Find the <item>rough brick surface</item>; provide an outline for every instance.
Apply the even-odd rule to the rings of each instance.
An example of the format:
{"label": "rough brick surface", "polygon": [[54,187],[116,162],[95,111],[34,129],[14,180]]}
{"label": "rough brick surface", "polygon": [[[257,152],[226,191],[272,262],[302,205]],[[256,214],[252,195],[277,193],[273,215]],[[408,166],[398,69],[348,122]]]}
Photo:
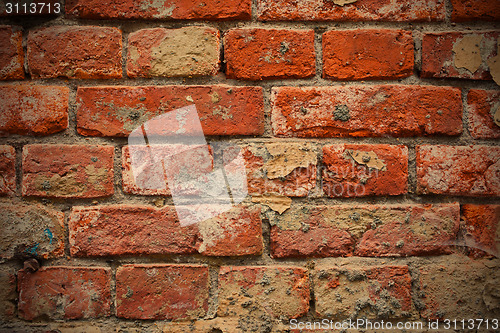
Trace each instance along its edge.
{"label": "rough brick surface", "polygon": [[445,32],[443,33],[428,33],[423,36],[422,47],[422,77],[445,78],[455,78],[489,80],[492,78],[489,71],[488,61],[497,55],[497,40],[499,36],[499,32]]}
{"label": "rough brick surface", "polygon": [[7,195],[11,196],[16,194],[16,170],[15,163],[16,155],[14,147],[5,145],[0,145],[0,175],[1,173],[0,182],[0,196]]}
{"label": "rough brick surface", "polygon": [[128,77],[149,77],[162,76],[169,77],[186,76],[190,77],[195,76],[213,75],[217,74],[219,68],[220,44],[220,34],[218,30],[210,27],[202,27],[195,26],[176,29],[169,29],[157,28],[140,30],[130,34],[128,40],[127,73]]}
{"label": "rough brick surface", "polygon": [[500,138],[500,92],[493,90],[487,90],[471,89],[467,96],[467,104],[469,113],[468,117],[470,134],[475,138],[490,139]]}
{"label": "rough brick surface", "polygon": [[488,262],[471,260],[466,257],[452,255],[433,262],[422,262],[418,267],[420,292],[416,293],[419,297],[415,299],[416,304],[422,309],[420,312],[423,319],[430,319],[447,318],[451,320],[458,318],[476,318],[488,319],[497,318],[500,314],[500,309],[497,296],[500,291],[500,274],[498,270],[498,260]]}
{"label": "rough brick surface", "polygon": [[323,163],[325,167],[322,171],[322,189],[326,196],[333,197],[357,197],[373,195],[399,195],[407,192],[408,164],[408,149],[404,146],[380,145],[352,145],[341,144],[323,146]]}
{"label": "rough brick surface", "polygon": [[205,316],[208,306],[208,267],[200,265],[125,265],[118,268],[116,276],[116,296],[117,316],[122,318],[135,319],[182,319],[187,320]]}
{"label": "rough brick surface", "polygon": [[[317,157],[311,145],[307,143],[285,142],[272,142],[263,144],[253,144],[241,145],[241,153],[245,160],[245,165],[247,174],[248,194],[278,194],[286,196],[299,197],[307,196],[316,186],[316,173]],[[234,154],[233,150],[229,149],[224,152],[225,159],[229,159]]]}
{"label": "rough brick surface", "polygon": [[51,78],[64,77],[76,79],[105,79],[122,77],[121,57],[122,47],[122,37],[120,29],[109,27],[85,26],[54,26],[30,31],[28,38],[28,59],[30,75],[34,78]]}
{"label": "rough brick surface", "polygon": [[320,257],[355,256],[409,256],[450,253],[451,245],[455,245],[459,226],[459,204],[441,204],[439,205],[340,205],[333,207],[320,205],[314,206],[302,206],[294,205],[282,214],[271,219],[271,239],[270,246],[273,257]]}
{"label": "rough brick surface", "polygon": [[495,146],[466,146],[424,145],[422,146],[417,146],[417,154],[416,158],[417,168],[417,192],[421,194],[440,194],[470,196],[500,196],[500,148]]}
{"label": "rough brick surface", "polygon": [[359,29],[357,30],[338,30],[325,32],[322,37],[323,53],[323,77],[339,80],[388,79],[393,79],[407,77],[413,74],[414,57],[412,33],[410,31],[382,29]]}
{"label": "rough brick surface", "polygon": [[46,259],[48,258],[61,257],[64,253],[64,213],[50,209],[38,204],[32,205],[0,203],[0,208],[2,212],[0,216],[0,227],[2,231],[0,246],[0,257],[6,259],[33,257]]}
{"label": "rough brick surface", "polygon": [[325,264],[317,267],[314,276],[314,280],[316,304],[316,314],[321,317],[336,320],[344,320],[365,316],[369,318],[407,318],[415,315],[411,292],[412,280],[406,265],[388,265],[368,267],[360,265],[331,266]]}
{"label": "rough brick surface", "polygon": [[[264,127],[263,94],[261,87],[234,87],[222,85],[215,86],[182,86],[142,87],[91,87],[79,88],[77,94],[77,127],[80,134],[90,136],[126,136],[146,121],[165,113],[179,108],[194,104],[200,117],[203,131],[205,135],[258,135],[263,133]],[[172,129],[164,128],[162,134],[167,135],[173,135],[183,125],[179,122],[179,127]]]}
{"label": "rough brick surface", "polygon": [[35,196],[61,198],[88,198],[108,196],[114,193],[114,176],[113,168],[114,148],[110,146],[70,145],[55,144],[55,145],[34,144],[23,147],[23,169],[22,192],[24,196]]}
{"label": "rough brick surface", "polygon": [[253,29],[247,28],[229,30],[224,37],[224,45],[225,59],[227,63],[227,69],[226,73],[228,78],[251,80],[290,78],[306,78],[315,75],[314,30],[262,29]]}
{"label": "rough brick surface", "polygon": [[495,0],[451,0],[452,10],[451,20],[455,22],[472,21],[496,21],[500,20],[500,3]]}
{"label": "rough brick surface", "polygon": [[16,266],[10,264],[6,264],[4,263],[0,265],[0,315],[3,321],[7,321],[14,318],[16,311],[16,301],[17,297],[16,288]]}
{"label": "rough brick surface", "polygon": [[500,249],[500,205],[479,205],[467,204],[462,206],[462,213],[464,233],[464,243],[469,249],[469,255],[473,257],[492,256],[499,257]]}
{"label": "rough brick surface", "polygon": [[110,286],[111,270],[107,268],[61,267],[44,267],[33,273],[23,270],[18,271],[19,309],[19,317],[28,320],[33,320],[45,316],[52,319],[83,319],[109,316],[111,303]]}
{"label": "rough brick surface", "polygon": [[434,135],[456,135],[462,133],[462,106],[460,90],[456,88],[446,87],[412,86],[377,85],[371,86],[324,87],[289,87],[273,88],[271,100],[272,106],[272,128],[275,135],[285,137],[334,137],[411,136]]}
{"label": "rough brick surface", "polygon": [[217,313],[218,317],[236,317],[245,318],[242,323],[248,332],[252,326],[260,326],[273,319],[282,317],[289,318],[297,318],[306,314],[309,308],[309,280],[305,269],[296,267],[282,266],[225,266],[220,268],[219,279],[219,304]]}
{"label": "rough brick surface", "polygon": [[9,26],[0,26],[0,40],[3,42],[0,46],[0,80],[7,80],[24,79],[25,76],[23,67],[24,63],[24,53],[22,45],[22,32],[17,30],[17,28]]}
{"label": "rough brick surface", "polygon": [[302,20],[309,21],[394,21],[398,22],[407,21],[443,21],[445,18],[445,10],[444,1],[438,0],[420,0],[416,1],[398,0],[393,1],[389,0],[373,1],[368,0],[348,1],[337,1],[313,0],[305,2],[294,2],[286,0],[258,0],[257,5],[257,15],[259,19],[265,21],[269,20],[292,21]]}
{"label": "rough brick surface", "polygon": [[147,0],[142,0],[138,1],[132,0],[108,0],[104,2],[100,0],[70,0],[66,2],[66,12],[69,16],[90,19],[174,19],[201,20],[246,20],[250,19],[251,7],[251,0],[231,0],[227,1],[203,0],[177,0],[171,1],[161,0],[152,2]]}
{"label": "rough brick surface", "polygon": [[0,87],[0,97],[2,101],[0,105],[0,136],[5,136],[9,134],[32,135],[50,135],[65,130],[68,125],[68,101],[69,89],[61,86],[45,86],[17,85],[15,86],[4,86]]}
{"label": "rough brick surface", "polygon": [[141,255],[146,254],[188,254],[199,253],[209,256],[232,256],[261,254],[263,249],[262,238],[262,223],[260,217],[260,209],[256,207],[238,206],[219,216],[190,226],[181,226],[178,220],[175,207],[167,206],[160,209],[144,206],[112,205],[114,206],[80,207],[73,208],[69,221],[69,238],[71,254],[75,256]]}

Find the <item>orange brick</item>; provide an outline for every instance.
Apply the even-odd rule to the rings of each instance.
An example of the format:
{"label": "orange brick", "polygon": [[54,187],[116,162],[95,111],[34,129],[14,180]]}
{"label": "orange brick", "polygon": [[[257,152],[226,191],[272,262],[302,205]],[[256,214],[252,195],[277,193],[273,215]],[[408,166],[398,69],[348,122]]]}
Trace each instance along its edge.
{"label": "orange brick", "polygon": [[500,2],[496,0],[451,0],[452,10],[451,20],[454,22],[473,21],[496,21],[500,20]]}
{"label": "orange brick", "polygon": [[491,256],[498,257],[500,252],[500,205],[482,205],[466,204],[462,206],[462,213],[464,233],[464,244],[468,247],[470,256],[475,258],[487,256]]}
{"label": "orange brick", "polygon": [[[498,104],[500,100],[500,92],[495,90],[488,90],[470,89],[467,98],[467,102],[469,114],[468,118],[469,122],[469,130],[472,137],[480,139],[491,139],[500,138],[500,108]],[[495,115],[498,119],[495,123]]]}
{"label": "orange brick", "polygon": [[8,26],[0,26],[0,40],[3,42],[0,46],[0,80],[7,80],[24,79],[25,76],[24,71],[24,53],[22,45],[22,32],[18,31],[16,27]]}

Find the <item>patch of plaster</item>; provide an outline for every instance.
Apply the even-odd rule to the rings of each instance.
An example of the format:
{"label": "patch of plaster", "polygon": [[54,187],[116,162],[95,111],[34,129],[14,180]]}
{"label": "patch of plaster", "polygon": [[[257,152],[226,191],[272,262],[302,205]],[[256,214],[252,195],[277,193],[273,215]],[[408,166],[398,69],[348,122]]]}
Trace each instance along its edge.
{"label": "patch of plaster", "polygon": [[454,58],[455,67],[460,68],[464,68],[468,70],[472,73],[476,72],[479,68],[482,62],[480,46],[483,37],[480,35],[468,35],[463,37],[464,38],[454,44],[453,49],[454,54],[455,52],[455,60]]}

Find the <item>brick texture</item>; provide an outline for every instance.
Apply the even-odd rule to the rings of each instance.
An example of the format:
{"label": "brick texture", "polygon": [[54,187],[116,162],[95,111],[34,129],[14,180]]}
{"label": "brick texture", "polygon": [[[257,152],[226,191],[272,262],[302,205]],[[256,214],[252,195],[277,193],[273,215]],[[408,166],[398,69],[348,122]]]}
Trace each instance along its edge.
{"label": "brick texture", "polygon": [[128,77],[149,77],[162,76],[169,77],[186,76],[190,77],[195,76],[214,75],[218,72],[220,59],[219,43],[220,35],[218,30],[208,27],[185,27],[177,29],[169,29],[157,28],[140,30],[130,34],[128,40],[127,73]]}
{"label": "brick texture", "polygon": [[4,263],[0,265],[0,315],[3,321],[7,322],[15,318],[16,312],[17,294],[16,289],[16,267],[13,265]]}
{"label": "brick texture", "polygon": [[53,319],[89,319],[109,316],[111,303],[110,286],[111,270],[107,268],[99,268],[69,267],[59,266],[57,267],[45,267],[33,273],[24,270],[18,271],[19,309],[19,316],[26,320],[34,320],[44,316]]}
{"label": "brick texture", "polygon": [[52,145],[36,144],[23,147],[23,169],[22,190],[23,196],[31,196],[61,198],[88,198],[108,196],[114,194],[113,164],[114,150],[112,146],[68,145]]}
{"label": "brick texture", "polygon": [[500,99],[500,92],[493,90],[487,90],[471,89],[467,96],[467,105],[469,113],[469,129],[470,133],[474,138],[483,139],[491,139],[500,138],[500,107],[499,103]]}
{"label": "brick texture", "polygon": [[326,196],[333,197],[358,197],[374,195],[399,195],[407,192],[408,165],[408,149],[404,146],[378,145],[350,145],[341,144],[323,147],[323,163],[325,167],[322,171],[322,189]]}
{"label": "brick texture", "polygon": [[306,21],[391,21],[395,22],[416,21],[444,21],[445,17],[445,10],[444,1],[436,0],[419,0],[415,1],[399,0],[392,1],[390,0],[372,1],[368,0],[348,1],[328,1],[316,0],[304,2],[293,2],[285,0],[257,0],[257,15],[260,20],[266,21],[270,20],[287,21],[305,20]]}
{"label": "brick texture", "polygon": [[500,196],[500,148],[493,146],[466,146],[424,145],[422,146],[417,146],[417,154],[416,158],[417,168],[417,192],[421,194],[439,194],[469,196]]}
{"label": "brick texture", "polygon": [[451,20],[455,22],[472,21],[496,21],[500,20],[500,3],[495,0],[451,0],[452,9]]}
{"label": "brick texture", "polygon": [[99,0],[70,0],[66,2],[66,12],[69,16],[90,19],[168,19],[191,20],[246,20],[250,19],[251,5],[251,0],[231,0],[222,2],[211,0],[207,1],[197,0],[178,0],[170,1],[162,0],[153,2],[145,0],[136,1],[132,0],[107,0],[105,4]]}
{"label": "brick texture", "polygon": [[0,40],[2,40],[2,45],[0,45],[0,80],[9,80],[24,79],[25,76],[23,67],[24,63],[24,53],[22,45],[22,33],[17,27],[7,26],[0,26]]}
{"label": "brick texture", "polygon": [[[202,128],[205,135],[258,135],[264,132],[264,118],[262,88],[258,87],[236,87],[220,85],[221,86],[188,86],[138,87],[83,87],[78,89],[77,96],[77,129],[80,134],[88,136],[126,136],[146,121],[170,111],[190,105],[195,105],[202,124]],[[168,128],[163,128],[162,135],[169,135]],[[179,128],[174,128],[170,134],[174,133]]]}
{"label": "brick texture", "polygon": [[6,136],[10,134],[31,135],[49,135],[63,131],[68,127],[68,101],[69,89],[61,86],[45,86],[23,85],[17,85],[15,86],[4,86],[0,87],[0,97],[3,101],[0,105],[0,136]]}
{"label": "brick texture", "polygon": [[466,204],[462,206],[462,214],[464,233],[464,243],[469,249],[469,255],[473,257],[493,256],[499,257],[500,247],[500,205],[482,205]]}
{"label": "brick texture", "polygon": [[224,41],[225,59],[227,63],[226,77],[247,80],[254,80],[288,78],[305,78],[313,76],[315,71],[314,30],[261,29],[247,29],[232,29],[225,34]]}
{"label": "brick texture", "polygon": [[34,78],[50,78],[65,77],[75,79],[105,79],[122,77],[121,59],[122,49],[121,32],[118,28],[90,26],[54,26],[31,31],[28,37],[28,59],[30,75]]}
{"label": "brick texture", "polygon": [[116,305],[117,317],[132,319],[194,319],[198,317],[203,317],[208,309],[208,267],[200,265],[125,265],[118,268],[116,276],[116,288],[117,300]]}
{"label": "brick texture", "polygon": [[423,36],[422,47],[422,77],[435,78],[454,78],[482,80],[491,80],[492,76],[490,75],[488,61],[497,55],[497,41],[499,34],[498,32],[445,32],[441,33],[428,33]]}
{"label": "brick texture", "polygon": [[14,147],[6,145],[0,145],[0,172],[2,176],[0,179],[0,195],[16,195],[16,172],[15,161],[16,155]]}
{"label": "brick texture", "polygon": [[362,80],[393,79],[407,77],[413,74],[414,56],[412,35],[411,31],[380,29],[361,29],[357,30],[338,30],[325,32],[322,37],[323,53],[323,77],[338,80]]}
{"label": "brick texture", "polygon": [[459,89],[450,87],[377,85],[371,86],[324,87],[287,87],[273,88],[271,100],[272,106],[272,126],[274,135],[282,137],[358,137],[452,135],[459,135],[462,131],[462,103]]}

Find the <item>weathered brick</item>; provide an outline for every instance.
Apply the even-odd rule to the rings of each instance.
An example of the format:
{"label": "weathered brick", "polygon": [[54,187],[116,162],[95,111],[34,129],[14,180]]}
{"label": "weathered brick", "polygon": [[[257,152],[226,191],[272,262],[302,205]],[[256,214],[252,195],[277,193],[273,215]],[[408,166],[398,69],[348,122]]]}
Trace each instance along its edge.
{"label": "weathered brick", "polygon": [[66,3],[66,12],[68,16],[90,19],[175,19],[198,20],[246,20],[250,19],[251,9],[251,0],[231,0],[222,2],[213,0],[176,0],[172,1],[161,0],[153,2],[145,0],[108,0],[104,2],[101,0],[68,0]]}
{"label": "weathered brick", "polygon": [[[126,136],[146,121],[170,111],[190,105],[195,104],[202,126],[205,135],[261,135],[264,131],[263,93],[261,87],[234,87],[222,85],[211,86],[113,87],[82,87],[77,90],[77,129],[80,134],[90,136]],[[173,128],[170,133],[168,128],[163,128],[162,135],[174,135],[179,128]]]}
{"label": "weathered brick", "polygon": [[322,171],[322,190],[328,197],[357,197],[375,195],[399,195],[407,192],[408,182],[408,150],[406,146],[384,145],[372,145],[338,144],[323,147],[323,163],[325,167]]}
{"label": "weathered brick", "polygon": [[25,76],[24,71],[24,53],[22,45],[22,32],[18,31],[16,27],[8,26],[0,26],[0,40],[3,42],[0,46],[0,80],[7,80],[24,79]]}
{"label": "weathered brick", "polygon": [[500,314],[500,308],[497,296],[500,291],[500,275],[498,270],[499,260],[489,261],[472,260],[464,256],[452,255],[431,261],[424,261],[415,264],[415,270],[418,275],[418,283],[415,285],[421,288],[416,294],[415,302],[420,309],[421,316],[425,319],[439,319],[446,318],[452,321],[457,318],[475,318],[488,319],[497,318]]}
{"label": "weathered brick", "polygon": [[47,86],[17,85],[15,86],[4,86],[0,87],[0,98],[2,102],[0,105],[0,136],[5,136],[9,134],[32,135],[48,135],[63,131],[68,127],[68,104],[69,88],[60,86]]}
{"label": "weathered brick", "polygon": [[382,29],[359,29],[355,30],[335,30],[324,33],[322,37],[323,57],[323,77],[339,80],[392,79],[407,77],[413,74],[414,57],[412,33],[410,31]]}
{"label": "weathered brick", "polygon": [[[217,313],[218,317],[235,317],[246,318],[242,320],[242,325],[258,326],[275,318],[297,318],[306,314],[309,308],[309,302],[310,296],[308,275],[306,270],[298,267],[282,266],[225,266],[220,268],[219,277],[219,304]],[[255,319],[261,322],[255,324]]]}
{"label": "weathered brick", "polygon": [[204,316],[208,309],[208,267],[201,265],[125,265],[118,268],[116,276],[116,304],[118,317],[130,319],[167,319],[184,320],[193,319]]}
{"label": "weathered brick", "polygon": [[428,33],[423,36],[422,47],[422,77],[445,78],[455,78],[485,80],[491,80],[492,76],[490,75],[488,61],[497,55],[497,40],[499,36],[499,32],[445,32],[441,33]]}
{"label": "weathered brick", "polygon": [[23,151],[23,169],[22,192],[24,196],[36,196],[60,198],[88,198],[108,196],[114,194],[114,174],[113,170],[114,148],[110,146],[74,145],[53,144],[55,145],[35,144],[24,146]]}
{"label": "weathered brick", "polygon": [[50,209],[38,204],[34,205],[29,205],[9,203],[0,203],[0,209],[3,213],[0,216],[0,227],[2,231],[0,246],[0,257],[4,259],[20,258],[27,257],[48,258],[61,257],[64,253],[64,213]]}
{"label": "weathered brick", "polygon": [[500,20],[500,3],[496,0],[451,0],[452,10],[451,20],[454,22],[473,21],[496,21]]}
{"label": "weathered brick", "polygon": [[0,316],[3,322],[14,319],[16,312],[16,301],[17,297],[16,286],[16,266],[11,264],[2,263],[0,266]]}
{"label": "weathered brick", "polygon": [[30,31],[28,38],[28,47],[27,52],[28,56],[29,70],[32,78],[50,78],[65,77],[75,79],[105,79],[122,77],[122,38],[120,29],[109,27],[85,26],[53,26]]}
{"label": "weathered brick", "polygon": [[471,89],[467,96],[469,127],[470,134],[475,138],[490,139],[500,138],[500,92],[493,90],[487,90]]}
{"label": "weathered brick", "polygon": [[416,312],[412,302],[411,290],[412,286],[412,280],[406,265],[391,265],[369,266],[349,264],[340,266],[331,266],[326,264],[316,267],[313,279],[316,304],[316,314],[321,317],[336,320],[354,319],[362,316],[370,319],[379,318],[406,318],[415,316]]}
{"label": "weathered brick", "polygon": [[500,249],[500,205],[482,205],[466,204],[462,206],[462,214],[464,237],[464,245],[469,248],[469,255],[473,257],[494,256],[499,257]]}
{"label": "weathered brick", "polygon": [[448,87],[377,85],[375,86],[316,87],[287,87],[273,88],[271,100],[272,106],[272,126],[274,134],[281,137],[338,137],[405,136],[440,135],[459,135],[462,131],[462,106],[460,89]]}
{"label": "weathered brick", "polygon": [[162,28],[144,29],[130,34],[128,41],[127,72],[128,77],[155,77],[159,76],[168,77],[189,76],[187,77],[214,75],[218,73],[220,58],[220,34],[218,30],[210,27],[193,26],[176,29],[166,29]]}
{"label": "weathered brick", "polygon": [[26,320],[32,320],[42,317],[47,317],[53,319],[82,319],[104,317],[109,316],[111,301],[110,289],[111,269],[102,267],[44,267],[33,273],[23,270],[18,271],[18,280],[19,300],[18,304],[19,316]]}
{"label": "weathered brick", "polygon": [[267,29],[242,28],[229,30],[224,37],[224,49],[227,68],[226,74],[228,78],[251,80],[290,78],[307,78],[315,75],[314,30]]}
{"label": "weathered brick", "polygon": [[445,204],[443,205],[369,205],[305,206],[293,205],[287,211],[271,219],[271,237],[270,246],[272,256],[277,258],[288,257],[318,257],[357,256],[404,256],[438,254],[450,253],[451,249],[450,245],[455,244],[459,227],[459,204]]}
{"label": "weathered brick", "polygon": [[444,21],[445,17],[445,10],[444,1],[440,0],[420,0],[416,1],[400,0],[382,0],[378,1],[362,0],[355,1],[351,0],[344,1],[340,0],[327,1],[317,0],[296,2],[285,0],[257,0],[257,15],[259,20],[300,21],[298,20],[309,21],[394,21],[398,22],[411,21]]}
{"label": "weathered brick", "polygon": [[15,163],[16,155],[14,147],[5,145],[0,145],[0,175],[1,173],[0,182],[0,196],[7,195],[11,196],[16,194],[16,168]]}
{"label": "weathered brick", "polygon": [[167,206],[160,209],[146,206],[112,205],[114,206],[74,207],[69,219],[69,238],[71,254],[77,256],[139,255],[144,254],[186,254],[199,253],[209,256],[232,256],[261,254],[263,249],[262,236],[262,225],[259,208],[240,205],[214,218],[199,223],[186,226],[181,226],[177,217],[175,207]]}
{"label": "weathered brick", "polygon": [[417,192],[420,194],[440,194],[470,196],[500,196],[500,147],[492,146],[457,146],[435,145],[423,145],[417,147],[416,161],[417,165]]}
{"label": "weathered brick", "polygon": [[[287,142],[269,142],[262,144],[241,144],[241,153],[245,161],[247,177],[248,194],[256,194],[275,193],[286,196],[299,197],[307,196],[315,187],[316,183],[316,173],[317,157],[311,145],[307,143]],[[234,149],[227,149],[224,153],[224,160],[230,160],[234,153]]]}

